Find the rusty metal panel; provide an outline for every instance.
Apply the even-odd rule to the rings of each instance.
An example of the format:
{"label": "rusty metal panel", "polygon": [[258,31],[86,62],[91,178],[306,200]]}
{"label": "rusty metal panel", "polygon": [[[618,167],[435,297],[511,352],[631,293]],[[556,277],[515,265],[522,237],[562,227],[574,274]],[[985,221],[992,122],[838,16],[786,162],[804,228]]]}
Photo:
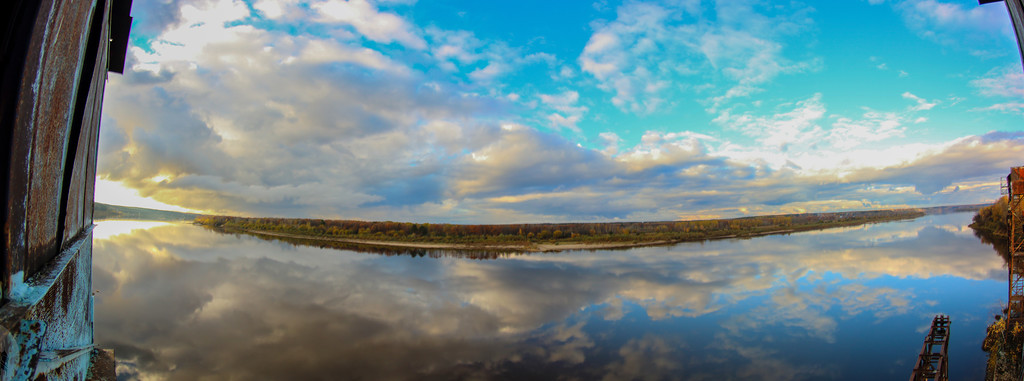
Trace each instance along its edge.
{"label": "rusty metal panel", "polygon": [[4,243],[5,255],[3,259],[3,299],[7,299],[10,286],[13,282],[23,280],[24,261],[26,254],[26,232],[29,164],[33,128],[28,124],[15,125],[19,112],[25,109],[24,104],[33,102],[24,95],[31,94],[31,83],[25,79],[28,73],[35,73],[39,65],[39,54],[42,43],[42,38],[27,38],[23,36],[38,36],[45,28],[46,16],[40,16],[40,9],[48,7],[49,3],[26,1],[16,3],[18,15],[10,16],[12,35],[8,37],[11,44],[10,61],[4,65],[4,95],[3,114],[4,130],[8,133],[9,155],[4,177],[6,194],[4,222]]}
{"label": "rusty metal panel", "polygon": [[[86,160],[86,164],[87,173],[85,177],[84,192],[84,198],[85,208],[83,218],[85,226],[93,225],[94,201],[96,170],[98,155],[98,140],[100,129],[99,123],[97,121],[95,128],[90,129],[91,136],[88,141],[89,146]],[[103,102],[102,95],[102,89],[100,89],[101,94],[96,100],[94,115],[99,119],[101,115],[101,107]]]}
{"label": "rusty metal panel", "polygon": [[64,183],[66,187],[65,198],[62,203],[66,211],[62,229],[64,242],[71,240],[85,227],[91,224],[91,216],[86,223],[86,211],[92,209],[92,194],[87,188],[94,183],[95,169],[96,143],[101,115],[102,97],[105,86],[107,54],[107,46],[105,42],[109,41],[109,12],[104,12],[106,3],[101,2],[97,4],[96,13],[98,17],[93,17],[91,30],[96,36],[90,35],[87,50],[84,58],[83,73],[80,79],[79,92],[75,106],[74,125],[78,133],[71,140],[74,144],[69,144],[69,152],[74,154],[66,160],[71,171],[65,171]]}
{"label": "rusty metal panel", "polygon": [[1009,177],[1010,181],[1015,181],[1024,179],[1024,167],[1014,167],[1010,168],[1010,173]]}
{"label": "rusty metal panel", "polygon": [[1010,173],[1007,177],[1007,182],[1009,186],[1009,190],[1011,195],[1020,195],[1024,194],[1024,167],[1014,167],[1010,169]]}
{"label": "rusty metal panel", "polygon": [[[107,46],[103,45],[97,57],[98,62],[102,60],[102,64],[98,64],[93,82],[94,95],[90,96],[91,107],[89,124],[89,134],[84,142],[86,155],[82,162],[86,172],[83,177],[83,226],[90,226],[93,222],[93,206],[98,149],[98,140],[102,115],[103,96],[105,89],[105,83],[107,76],[105,69],[107,56],[106,51]],[[103,38],[109,38],[109,29],[105,22]]]}
{"label": "rusty metal panel", "polygon": [[[25,2],[37,8],[23,11],[34,14],[32,27],[19,28],[18,40],[25,45],[22,55],[4,57],[9,61],[18,61],[18,86],[3,86],[5,92],[17,92],[11,107],[0,105],[0,113],[10,137],[5,143],[10,149],[9,164],[0,178],[5,184],[7,200],[3,210],[5,267],[3,297],[0,309],[0,380],[50,379],[55,380],[85,379],[93,352],[91,277],[92,202],[101,107],[105,81],[109,39],[109,0],[44,0],[40,2]],[[3,66],[5,82],[11,66]]]}
{"label": "rusty metal panel", "polygon": [[86,381],[116,381],[116,365],[115,356],[113,350],[95,348],[90,355],[90,367]]}
{"label": "rusty metal panel", "polygon": [[36,75],[24,77],[30,86],[26,102],[19,105],[16,128],[28,128],[34,131],[29,162],[29,183],[27,209],[25,275],[30,276],[55,256],[61,245],[61,235],[59,231],[64,174],[74,108],[81,71],[81,59],[87,45],[94,1],[57,0],[40,12],[40,17],[46,17],[45,28],[40,35],[33,36],[33,40],[40,39],[42,43]]}
{"label": "rusty metal panel", "polygon": [[91,298],[91,248],[91,231],[77,252],[70,253],[71,257],[61,273],[57,275],[43,298],[31,310],[26,319],[44,322],[47,330],[40,341],[40,351],[43,355],[37,367],[37,371],[42,374],[50,375],[49,379],[69,379],[58,375],[84,374],[88,366],[88,355],[85,362],[72,360],[87,354],[92,348],[93,340]]}
{"label": "rusty metal panel", "polygon": [[[4,56],[0,63],[0,121],[3,125],[0,140],[10,155],[0,159],[0,179],[6,200],[0,211],[5,233],[2,247],[3,267],[0,274],[4,286],[0,317],[0,380],[48,379],[53,380],[85,379],[93,362],[93,349],[91,278],[91,229],[100,114],[107,69],[111,16],[110,0],[8,0],[2,4],[0,18],[6,21],[2,43]],[[114,379],[112,361],[108,361],[102,379]]]}
{"label": "rusty metal panel", "polygon": [[[40,272],[12,288],[10,298],[0,310],[0,339],[2,339],[4,356],[0,356],[0,378],[5,380],[51,379],[83,379],[88,367],[87,355],[93,347],[91,282],[92,234],[89,229],[55,257],[53,261]],[[79,360],[83,356],[87,357],[85,361]]]}

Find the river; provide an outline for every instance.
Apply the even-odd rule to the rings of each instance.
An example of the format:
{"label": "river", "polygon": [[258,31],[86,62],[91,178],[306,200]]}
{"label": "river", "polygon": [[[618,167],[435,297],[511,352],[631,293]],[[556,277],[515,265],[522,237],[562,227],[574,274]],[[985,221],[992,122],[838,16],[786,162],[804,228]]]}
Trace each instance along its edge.
{"label": "river", "polygon": [[548,379],[821,380],[907,379],[933,317],[939,313],[951,315],[950,379],[982,380],[986,358],[980,347],[986,328],[1006,298],[1006,269],[1002,259],[967,228],[972,213],[927,216],[913,220],[781,235],[618,250],[509,255],[491,259],[374,254],[301,246],[242,235],[223,234],[188,224],[126,221],[97,221],[94,244],[95,333],[98,346],[116,350],[119,379],[237,379],[241,380],[392,379]]}

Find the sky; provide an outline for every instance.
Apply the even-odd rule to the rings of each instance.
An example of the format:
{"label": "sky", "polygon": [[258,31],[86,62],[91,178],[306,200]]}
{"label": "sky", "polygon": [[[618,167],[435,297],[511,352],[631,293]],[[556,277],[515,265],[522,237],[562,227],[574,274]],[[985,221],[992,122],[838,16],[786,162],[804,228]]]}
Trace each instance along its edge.
{"label": "sky", "polygon": [[235,215],[465,223],[655,221],[980,203],[994,201],[1009,167],[1024,164],[1024,69],[1005,5],[963,0],[737,1],[716,0],[619,1],[211,0],[136,0],[125,74],[110,74],[103,105],[96,202]]}

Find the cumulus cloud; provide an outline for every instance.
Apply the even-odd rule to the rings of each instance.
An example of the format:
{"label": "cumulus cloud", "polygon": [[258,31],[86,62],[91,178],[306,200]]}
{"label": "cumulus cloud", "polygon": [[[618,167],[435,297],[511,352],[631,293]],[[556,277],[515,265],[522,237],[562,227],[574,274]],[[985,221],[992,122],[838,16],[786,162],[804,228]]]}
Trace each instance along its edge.
{"label": "cumulus cloud", "polygon": [[316,2],[309,5],[324,21],[341,23],[349,25],[362,35],[371,40],[384,43],[397,42],[414,49],[422,49],[426,47],[425,41],[413,29],[406,20],[394,14],[380,11],[372,4],[365,0],[327,0],[329,1]]}
{"label": "cumulus cloud", "polygon": [[[160,8],[151,16],[167,19],[146,45],[132,47],[125,75],[110,78],[105,101],[98,174],[105,184],[120,184],[156,201],[215,213],[448,222],[516,222],[686,218],[986,201],[986,186],[967,187],[1002,173],[1022,142],[1016,135],[995,133],[942,142],[903,142],[910,126],[931,124],[929,114],[959,101],[938,101],[905,90],[892,109],[839,113],[831,110],[827,93],[741,104],[731,101],[762,90],[758,88],[782,74],[802,70],[813,58],[801,60],[783,55],[782,37],[798,36],[808,27],[808,9],[794,9],[790,13],[739,4],[702,10],[697,1],[661,5],[629,3],[617,9],[614,20],[596,22],[578,60],[585,78],[569,83],[511,88],[504,80],[533,65],[555,72],[568,66],[552,55],[483,38],[469,31],[417,27],[398,13],[405,5],[363,2],[316,2],[368,16],[357,23],[342,14],[310,21],[319,33],[297,33],[249,21],[273,10],[224,0],[181,4],[176,13]],[[622,110],[650,112],[685,89],[663,80],[673,76],[713,76],[729,86],[691,90],[718,94],[702,102],[714,110],[712,125],[722,133],[681,123],[635,123],[628,129],[585,131],[585,123],[609,117],[587,94],[603,88],[620,100]],[[1018,75],[1001,68],[972,83],[984,95],[1013,96]],[[320,12],[317,8],[282,2],[281,20],[296,12]],[[1016,111],[1011,101],[983,109]],[[950,170],[935,169],[933,162],[949,162]]]}
{"label": "cumulus cloud", "polygon": [[431,54],[443,70],[454,73],[463,70],[469,70],[468,79],[486,84],[493,84],[497,79],[507,75],[527,65],[544,63],[552,66],[556,60],[554,56],[543,52],[527,53],[521,48],[512,47],[502,41],[488,41],[482,40],[469,31],[459,30],[451,31],[429,26],[426,31],[431,43]]}
{"label": "cumulus cloud", "polygon": [[[212,211],[303,215],[318,209],[337,216],[362,204],[415,202],[401,198],[405,194],[432,196],[426,189],[441,187],[445,162],[451,160],[435,153],[435,148],[451,143],[450,133],[466,138],[460,145],[470,144],[494,129],[472,123],[462,116],[489,109],[488,101],[421,86],[421,81],[406,67],[369,48],[302,36],[292,36],[240,25],[228,25],[226,21],[246,17],[246,9],[215,3],[208,6],[232,10],[208,15],[200,11],[182,13],[183,19],[156,38],[151,51],[134,49],[126,76],[113,78],[107,93],[99,176],[138,189],[143,196]],[[211,37],[193,44],[198,35]],[[164,182],[149,181],[160,176]],[[434,144],[420,147],[420,141]]]}
{"label": "cumulus cloud", "polygon": [[523,126],[513,125],[503,128],[500,136],[492,143],[482,147],[463,159],[459,169],[462,173],[456,176],[458,180],[453,185],[453,191],[460,195],[477,194],[493,194],[508,193],[512,188],[518,192],[539,191],[551,191],[559,188],[570,189],[599,179],[609,172],[604,169],[612,165],[611,161],[600,153],[578,147],[556,135],[542,134]]}
{"label": "cumulus cloud", "polygon": [[1024,152],[1024,134],[1019,132],[1011,133],[994,132],[982,136],[963,138],[951,143],[925,150],[912,160],[878,168],[863,168],[851,173],[848,179],[852,181],[903,184],[913,185],[920,193],[933,194],[966,179],[995,178],[1007,168],[1017,165],[1015,157]]}
{"label": "cumulus cloud", "polygon": [[786,151],[790,145],[815,141],[821,138],[823,131],[818,125],[818,121],[826,114],[821,94],[816,94],[812,97],[796,103],[792,111],[778,113],[765,117],[758,117],[747,114],[741,115],[734,115],[728,110],[722,113],[713,121],[728,128],[737,129],[750,136],[756,137],[761,144],[771,147],[775,147],[782,151]]}
{"label": "cumulus cloud", "polygon": [[555,128],[565,127],[576,132],[581,132],[577,124],[588,110],[586,106],[578,105],[579,95],[576,91],[569,90],[559,94],[542,94],[539,96],[542,105],[555,111],[547,117]]}

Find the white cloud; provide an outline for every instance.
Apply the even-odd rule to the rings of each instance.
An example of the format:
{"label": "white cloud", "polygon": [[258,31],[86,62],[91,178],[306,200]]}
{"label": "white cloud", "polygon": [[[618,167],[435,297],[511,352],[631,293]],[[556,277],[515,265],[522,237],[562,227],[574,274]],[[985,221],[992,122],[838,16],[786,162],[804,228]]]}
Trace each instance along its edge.
{"label": "white cloud", "polygon": [[414,30],[412,26],[404,19],[397,15],[390,13],[380,12],[376,7],[365,0],[329,0],[312,4],[309,7],[316,10],[323,20],[351,25],[357,31],[371,40],[384,43],[397,42],[414,49],[426,49],[426,43]]}
{"label": "white cloud", "polygon": [[564,116],[560,114],[554,113],[549,115],[548,115],[547,119],[551,122],[552,126],[559,127],[564,127],[576,132],[581,132],[580,128],[577,125],[581,118],[576,115]]}
{"label": "white cloud", "polygon": [[685,68],[685,63],[654,59],[655,56],[673,55],[672,60],[685,58],[676,56],[687,39],[692,39],[692,31],[668,24],[669,20],[677,18],[681,10],[647,3],[631,3],[619,7],[616,20],[598,27],[587,43],[578,61],[582,71],[599,79],[599,87],[614,94],[611,100],[616,107],[638,113],[649,113],[658,109],[665,101],[661,90],[666,87],[670,77],[675,74],[673,67]]}
{"label": "white cloud", "polygon": [[[111,76],[105,99],[99,178],[137,190],[140,196],[193,209],[236,214],[343,217],[416,221],[495,222],[682,218],[695,215],[729,216],[783,212],[984,201],[984,189],[945,190],[1001,172],[1022,144],[1019,135],[995,133],[939,143],[896,145],[910,123],[924,123],[939,102],[905,92],[906,107],[895,110],[865,110],[859,115],[829,115],[823,94],[773,106],[771,98],[746,105],[726,103],[758,92],[775,77],[807,66],[782,56],[779,36],[792,36],[805,27],[787,16],[762,17],[742,5],[719,14],[720,28],[700,23],[691,4],[678,8],[631,3],[622,6],[614,21],[594,24],[594,34],[579,61],[585,73],[572,73],[579,84],[595,83],[623,110],[644,113],[671,107],[685,90],[712,96],[704,105],[721,108],[714,123],[743,134],[736,138],[689,131],[684,122],[641,126],[641,142],[625,144],[622,129],[575,141],[538,129],[546,125],[579,133],[579,123],[604,117],[576,88],[563,85],[511,88],[501,80],[530,64],[548,65],[548,78],[566,67],[557,57],[478,38],[473,33],[429,28],[424,32],[424,50],[393,49],[363,38],[298,34],[246,23],[251,11],[240,2],[193,3],[151,41],[149,48],[133,47],[125,76]],[[1019,96],[1016,75],[999,69],[974,83],[982,94]],[[415,34],[414,25],[400,28],[365,29],[382,40],[400,41],[402,28]],[[684,89],[673,80],[678,75],[707,76],[709,87]],[[344,3],[371,16],[388,15],[367,2]],[[984,110],[1017,111],[1022,107],[1011,99]],[[298,9],[283,7],[283,19]],[[948,171],[934,169],[936,162],[946,163]],[[525,116],[509,112],[517,107],[527,110]],[[342,21],[324,19],[330,29]],[[398,55],[414,55],[413,64]],[[943,154],[959,160],[947,163]]]}
{"label": "white cloud", "polygon": [[833,123],[827,138],[831,145],[840,150],[848,150],[863,144],[877,142],[904,136],[905,127],[902,126],[902,117],[895,113],[887,113],[868,111],[858,120],[842,117]]}
{"label": "white cloud", "polygon": [[977,88],[980,95],[989,96],[998,96],[1019,98],[1024,96],[1024,75],[1019,66],[1014,65],[1006,67],[991,70],[982,77],[971,81],[970,86]]}
{"label": "white cloud", "polygon": [[987,107],[971,109],[970,111],[996,111],[1008,113],[1017,113],[1024,114],[1024,102],[1008,102],[1006,103],[1001,103],[993,105]]}
{"label": "white cloud", "polygon": [[603,132],[599,134],[600,139],[604,142],[605,148],[603,151],[606,155],[613,156],[617,154],[619,149],[618,146],[622,140],[616,133],[612,132]]}
{"label": "white cloud", "polygon": [[613,49],[619,49],[619,39],[615,34],[602,32],[598,32],[593,35],[587,43],[580,59],[582,70],[590,73],[601,80],[605,80],[612,74],[620,71],[619,62],[623,57],[607,56],[597,57],[601,54]]}
{"label": "white cloud", "polygon": [[[699,2],[688,2],[681,4],[658,5],[647,3],[629,3],[618,7],[616,20],[598,24],[578,60],[581,70],[597,79],[600,88],[613,94],[611,102],[620,109],[641,114],[651,113],[671,106],[680,95],[679,77],[701,76],[717,84],[723,76],[725,84],[713,101],[712,110],[733,98],[742,97],[758,91],[757,87],[772,80],[781,74],[812,70],[820,64],[816,60],[794,61],[783,56],[782,37],[798,33],[804,29],[806,9],[787,10],[776,17],[767,16],[744,4],[719,4],[715,11],[701,11]],[[715,17],[716,23],[694,21],[703,17]]]}
{"label": "white cloud", "polygon": [[409,69],[401,64],[394,61],[377,51],[368,48],[344,46],[327,40],[313,40],[307,42],[297,57],[298,61],[294,61],[295,57],[289,57],[284,61],[289,63],[298,62],[312,64],[337,63],[353,63],[369,69],[385,72],[396,75],[407,76],[411,74]]}
{"label": "white cloud", "polygon": [[825,107],[821,100],[821,94],[816,94],[812,97],[797,103],[792,111],[776,114],[769,117],[758,117],[747,114],[735,115],[728,110],[723,112],[713,121],[728,128],[740,130],[747,135],[757,138],[759,143],[768,147],[773,147],[781,151],[786,151],[792,144],[801,144],[816,141],[822,137],[823,131],[818,125],[819,121],[825,114]]}
{"label": "white cloud", "polygon": [[149,51],[132,46],[131,50],[136,59],[136,67],[158,72],[161,65],[169,65],[175,62],[182,63],[193,62],[208,51],[224,44],[242,40],[257,41],[262,37],[260,32],[247,25],[226,26],[227,23],[240,20],[250,15],[248,8],[242,1],[222,0],[205,4],[206,8],[199,8],[195,5],[182,5],[179,21],[161,33],[160,37],[151,43]]}
{"label": "white cloud", "polygon": [[558,113],[553,113],[548,116],[548,120],[556,127],[565,127],[577,132],[581,132],[577,124],[588,110],[585,106],[578,105],[579,95],[576,91],[568,90],[558,94],[549,95],[545,94],[538,95],[544,107],[558,111]]}
{"label": "white cloud", "polygon": [[556,110],[567,113],[573,114],[577,114],[586,112],[587,108],[582,106],[578,106],[579,96],[578,92],[570,90],[568,90],[560,94],[556,94],[552,95],[542,94],[539,96],[543,104]]}
{"label": "white cloud", "polygon": [[935,101],[930,102],[925,99],[919,97],[909,92],[902,93],[903,98],[916,102],[916,105],[911,107],[911,110],[915,111],[930,110],[939,103]]}
{"label": "white cloud", "polygon": [[298,0],[260,0],[253,3],[253,8],[265,17],[271,19],[294,18],[293,15],[298,15],[300,11],[296,8],[300,1]]}
{"label": "white cloud", "polygon": [[[101,178],[122,183],[157,201],[217,212],[274,215],[342,215],[367,204],[413,201],[405,197],[436,198],[445,180],[435,175],[444,170],[444,156],[434,152],[460,152],[496,129],[464,120],[482,109],[480,101],[439,86],[423,87],[420,75],[378,51],[337,41],[264,30],[245,24],[226,24],[246,15],[230,2],[197,4],[195,12],[183,12],[181,19],[153,39],[150,50],[133,48],[126,75],[111,78],[107,93],[99,172]],[[454,132],[443,132],[439,126],[445,122],[460,127]],[[458,136],[459,149],[448,149],[453,135]],[[167,176],[169,180],[157,183],[147,180],[156,176]]]}
{"label": "white cloud", "polygon": [[523,48],[514,48],[502,41],[485,41],[478,38],[470,31],[453,31],[445,30],[435,27],[428,27],[426,32],[431,44],[430,51],[431,55],[438,63],[439,67],[446,71],[454,73],[464,70],[471,71],[467,76],[475,82],[487,85],[516,70],[526,65],[541,63],[551,66],[556,62],[556,58],[552,55],[545,53],[537,53],[525,54]]}

